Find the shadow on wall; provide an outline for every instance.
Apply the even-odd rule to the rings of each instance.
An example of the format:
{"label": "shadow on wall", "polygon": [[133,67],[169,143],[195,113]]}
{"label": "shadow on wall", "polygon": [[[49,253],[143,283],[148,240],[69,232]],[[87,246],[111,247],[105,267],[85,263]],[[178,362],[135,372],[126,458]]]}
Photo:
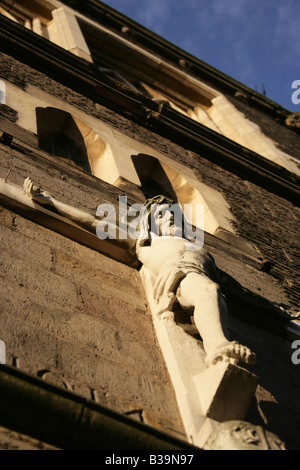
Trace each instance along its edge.
{"label": "shadow on wall", "polygon": [[300,366],[292,363],[291,356],[293,351],[290,342],[276,336],[253,325],[238,322],[238,326],[234,328],[234,332],[232,332],[232,339],[239,341],[247,346],[256,353],[257,361],[255,365],[247,366],[248,369],[259,377],[259,384],[257,388],[255,398],[245,420],[262,426],[266,429],[276,434],[285,442],[287,450],[299,450],[300,424],[299,402],[300,374]]}

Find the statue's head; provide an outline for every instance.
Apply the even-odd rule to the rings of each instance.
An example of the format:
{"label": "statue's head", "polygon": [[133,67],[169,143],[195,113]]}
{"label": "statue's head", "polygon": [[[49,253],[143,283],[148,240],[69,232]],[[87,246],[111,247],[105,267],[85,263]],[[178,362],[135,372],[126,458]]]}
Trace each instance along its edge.
{"label": "statue's head", "polygon": [[263,429],[261,426],[256,425],[243,421],[233,420],[220,423],[218,424],[209,437],[203,448],[205,450],[285,450],[285,445],[279,437],[272,433]]}
{"label": "statue's head", "polygon": [[[194,227],[188,220],[184,214],[179,203],[163,195],[158,195],[146,201],[140,214],[139,231],[138,237],[140,246],[147,245],[153,239],[157,237],[164,238],[180,238],[186,240],[186,250],[198,249],[202,247],[204,242],[204,232],[201,226],[201,222]],[[192,204],[184,204],[185,211],[189,212],[186,208],[192,209]]]}
{"label": "statue's head", "polygon": [[140,238],[146,238],[150,232],[158,236],[168,235],[173,236],[175,235],[183,237],[183,232],[184,216],[182,211],[180,205],[173,200],[163,195],[158,195],[150,199],[147,199],[144,205],[144,210],[141,215],[140,232]]}

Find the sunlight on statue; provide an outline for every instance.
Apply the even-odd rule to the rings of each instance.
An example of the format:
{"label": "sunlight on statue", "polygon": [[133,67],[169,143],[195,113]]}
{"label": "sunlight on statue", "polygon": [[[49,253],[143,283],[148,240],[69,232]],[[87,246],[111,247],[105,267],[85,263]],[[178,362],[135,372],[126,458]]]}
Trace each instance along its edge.
{"label": "sunlight on statue", "polygon": [[[174,202],[160,195],[150,200],[146,201],[144,217],[141,222],[140,236],[137,241],[136,250],[138,258],[146,269],[150,272],[155,280],[154,289],[154,294],[159,313],[171,312],[176,300],[184,310],[193,310],[194,322],[203,341],[204,349],[206,353],[206,363],[208,367],[222,360],[233,363],[255,363],[255,355],[246,347],[235,341],[230,341],[227,325],[227,307],[218,282],[218,272],[213,258],[201,245],[194,245],[183,236],[182,221],[178,221],[178,217],[172,217],[168,210]],[[164,216],[170,224],[169,236],[164,236]]]}
{"label": "sunlight on statue", "polygon": [[78,209],[67,204],[62,203],[54,198],[47,192],[38,187],[33,185],[32,179],[28,177],[25,180],[23,185],[24,193],[33,201],[52,210],[54,210],[61,215],[85,227],[92,229],[96,232],[97,227],[99,220],[91,214],[83,210]]}

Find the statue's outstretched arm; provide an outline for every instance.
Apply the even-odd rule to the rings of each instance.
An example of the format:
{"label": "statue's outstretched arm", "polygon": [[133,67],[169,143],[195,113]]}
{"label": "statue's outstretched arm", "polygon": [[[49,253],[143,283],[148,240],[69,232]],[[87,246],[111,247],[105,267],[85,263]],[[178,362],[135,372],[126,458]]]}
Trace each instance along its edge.
{"label": "statue's outstretched arm", "polygon": [[39,188],[35,186],[30,178],[26,178],[23,186],[25,194],[32,200],[37,203],[41,205],[47,206],[54,209],[61,215],[79,224],[91,229],[95,232],[99,220],[95,217],[89,213],[71,206],[63,203],[57,200],[51,196],[48,192],[44,191]]}

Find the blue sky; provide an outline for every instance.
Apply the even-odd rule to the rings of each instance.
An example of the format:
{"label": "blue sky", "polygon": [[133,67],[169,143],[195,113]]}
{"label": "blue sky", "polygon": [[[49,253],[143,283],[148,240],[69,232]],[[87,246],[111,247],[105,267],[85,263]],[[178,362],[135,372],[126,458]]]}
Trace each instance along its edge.
{"label": "blue sky", "polygon": [[294,104],[291,99],[293,91],[292,84],[295,80],[300,80],[300,0],[133,0],[104,0],[105,3],[198,58],[260,93],[265,89],[266,96],[292,112],[300,111],[300,104]]}

